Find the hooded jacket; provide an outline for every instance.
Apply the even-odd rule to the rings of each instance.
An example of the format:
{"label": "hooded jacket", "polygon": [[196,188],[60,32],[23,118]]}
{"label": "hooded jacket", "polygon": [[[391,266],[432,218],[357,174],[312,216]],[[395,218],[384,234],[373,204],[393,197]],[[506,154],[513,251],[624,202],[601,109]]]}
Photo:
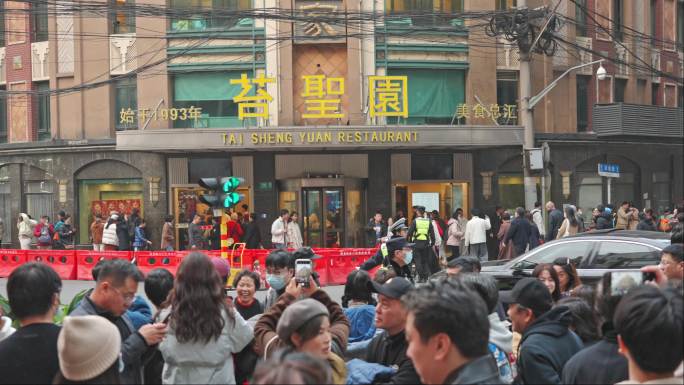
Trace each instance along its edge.
{"label": "hooded jacket", "polygon": [[34,234],[33,230],[37,223],[36,221],[29,218],[27,214],[21,212],[20,216],[23,220],[17,224],[19,238],[32,238]]}
{"label": "hooded jacket", "polygon": [[564,367],[562,375],[563,383],[568,385],[591,384],[616,384],[629,378],[627,359],[618,352],[617,335],[613,327],[612,322],[605,322],[602,328],[604,336],[602,340],[593,345],[584,349],[571,358]]}
{"label": "hooded jacket", "polygon": [[524,332],[520,344],[517,364],[518,370],[518,377],[515,383],[530,384],[561,384],[561,378],[563,367],[572,356],[582,349],[582,343],[579,337],[569,329],[572,316],[567,306],[558,306],[545,313],[533,322]]}
{"label": "hooded jacket", "polygon": [[512,340],[513,336],[509,328],[510,323],[502,320],[497,312],[494,312],[488,316],[490,326],[489,343],[489,350],[496,362],[499,372],[499,376],[504,383],[511,383],[515,377],[514,368],[510,361],[510,355],[512,352]]}
{"label": "hooded jacket", "polygon": [[102,240],[102,244],[109,245],[118,246],[117,223],[113,222],[107,225],[106,225],[103,231]]}
{"label": "hooded jacket", "polygon": [[612,220],[612,216],[609,213],[603,212],[596,218],[596,230],[611,229],[613,228]]}

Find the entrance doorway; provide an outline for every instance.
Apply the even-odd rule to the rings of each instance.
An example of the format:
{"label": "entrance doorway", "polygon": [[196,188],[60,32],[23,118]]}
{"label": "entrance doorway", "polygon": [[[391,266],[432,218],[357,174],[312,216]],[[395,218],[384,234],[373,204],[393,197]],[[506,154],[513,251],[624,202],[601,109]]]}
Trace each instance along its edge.
{"label": "entrance doorway", "polygon": [[448,221],[454,211],[458,208],[462,208],[465,214],[469,212],[469,185],[465,182],[436,182],[434,183],[421,183],[399,184],[394,186],[394,201],[395,215],[400,212],[405,215],[408,215],[407,220],[412,221],[412,207],[415,205],[425,206],[428,213],[436,209],[442,218]]}
{"label": "entrance doorway", "polygon": [[344,192],[343,188],[307,188],[303,190],[303,236],[304,244],[314,247],[341,247],[344,243],[344,214],[345,210],[344,205]]}

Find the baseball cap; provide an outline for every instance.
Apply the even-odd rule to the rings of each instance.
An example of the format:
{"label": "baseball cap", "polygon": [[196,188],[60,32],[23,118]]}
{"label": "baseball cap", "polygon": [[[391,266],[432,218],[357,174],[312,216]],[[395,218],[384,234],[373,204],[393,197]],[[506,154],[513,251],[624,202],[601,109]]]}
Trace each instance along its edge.
{"label": "baseball cap", "polygon": [[322,258],[322,256],[315,254],[311,247],[306,247],[306,246],[300,248],[293,252],[292,256],[294,260],[299,259],[307,259],[314,260]]}
{"label": "baseball cap", "polygon": [[517,282],[511,291],[500,293],[500,300],[505,303],[510,304],[518,304],[532,310],[543,311],[547,311],[552,308],[553,302],[551,294],[546,286],[539,280],[535,278],[524,278]]}
{"label": "baseball cap", "polygon": [[406,279],[402,277],[395,277],[390,279],[383,284],[379,284],[373,281],[369,281],[367,284],[367,288],[372,292],[378,293],[390,298],[395,299],[400,299],[404,295],[413,289],[413,285]]}

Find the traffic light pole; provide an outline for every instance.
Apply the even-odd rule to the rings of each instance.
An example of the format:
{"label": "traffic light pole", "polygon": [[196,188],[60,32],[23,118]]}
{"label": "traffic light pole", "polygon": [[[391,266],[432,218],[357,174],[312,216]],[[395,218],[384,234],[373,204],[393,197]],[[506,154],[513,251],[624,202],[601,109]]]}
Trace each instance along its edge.
{"label": "traffic light pole", "polygon": [[[536,181],[531,172],[527,154],[530,149],[534,148],[534,136],[533,117],[532,110],[529,106],[532,91],[531,71],[530,67],[531,47],[529,52],[519,52],[520,58],[519,62],[520,82],[520,96],[522,117],[522,121],[524,129],[523,154],[523,162],[524,184],[525,207],[529,210],[533,210],[537,195],[536,186]],[[526,0],[519,0],[518,3],[519,8],[524,8],[528,5]]]}

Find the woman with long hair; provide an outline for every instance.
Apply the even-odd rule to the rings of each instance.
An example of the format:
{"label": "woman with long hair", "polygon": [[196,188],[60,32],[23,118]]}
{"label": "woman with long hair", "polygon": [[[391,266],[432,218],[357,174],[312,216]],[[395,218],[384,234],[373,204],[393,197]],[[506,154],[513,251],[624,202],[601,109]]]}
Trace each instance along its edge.
{"label": "woman with long hair", "polygon": [[375,307],[376,303],[368,286],[371,280],[370,274],[363,270],[354,270],[348,275],[342,298],[342,304],[346,317],[349,319],[350,327],[349,343],[368,340],[374,337],[376,332],[375,321]]}
{"label": "woman with long hair", "polygon": [[586,348],[600,339],[600,331],[599,318],[595,310],[583,299],[574,297],[568,297],[560,300],[555,306],[567,306],[572,314],[572,320],[569,328],[578,335]]}
{"label": "woman with long hair", "polygon": [[178,271],[175,285],[171,297],[168,321],[169,329],[167,337],[159,346],[165,361],[162,377],[163,384],[210,383],[236,383],[232,355],[241,351],[253,338],[253,331],[238,312],[231,306],[227,304],[223,283],[213,264],[207,256],[198,252],[193,252],[184,258]]}
{"label": "woman with long hair", "polygon": [[551,294],[554,303],[558,301],[561,297],[559,279],[555,269],[549,264],[538,264],[533,271],[532,276],[538,279],[543,282],[548,289]]}
{"label": "woman with long hair", "polygon": [[560,239],[568,236],[577,234],[579,230],[579,223],[577,219],[575,210],[573,206],[567,205],[564,211],[565,218],[559,230],[558,231],[556,239]]}
{"label": "woman with long hair", "polygon": [[553,267],[557,274],[559,279],[561,296],[566,297],[570,296],[575,289],[581,286],[581,281],[574,265],[570,259],[561,257],[556,259],[553,263]]}

